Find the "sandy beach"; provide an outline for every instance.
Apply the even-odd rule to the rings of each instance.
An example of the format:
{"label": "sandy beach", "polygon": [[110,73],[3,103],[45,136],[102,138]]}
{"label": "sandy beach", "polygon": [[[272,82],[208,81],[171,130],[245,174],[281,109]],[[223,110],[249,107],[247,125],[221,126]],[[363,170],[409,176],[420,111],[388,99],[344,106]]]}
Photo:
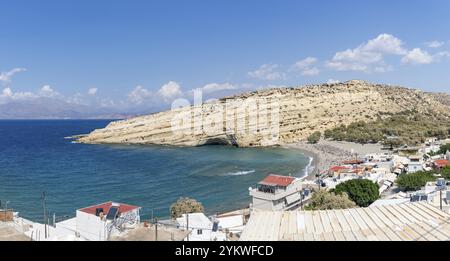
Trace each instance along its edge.
{"label": "sandy beach", "polygon": [[305,141],[284,145],[287,148],[294,148],[303,151],[305,155],[313,157],[313,161],[307,179],[314,179],[317,172],[321,172],[329,169],[331,166],[336,165],[345,160],[361,157],[369,153],[383,152],[381,144],[361,144],[349,142],[335,141],[322,140],[316,144],[310,144]]}

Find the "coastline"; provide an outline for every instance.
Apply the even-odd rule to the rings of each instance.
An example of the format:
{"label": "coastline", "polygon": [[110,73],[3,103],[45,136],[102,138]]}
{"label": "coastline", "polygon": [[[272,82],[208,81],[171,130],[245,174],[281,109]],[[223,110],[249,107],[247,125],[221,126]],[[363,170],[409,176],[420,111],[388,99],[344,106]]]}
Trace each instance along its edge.
{"label": "coastline", "polygon": [[322,140],[315,144],[310,144],[305,141],[283,145],[284,148],[296,149],[302,151],[307,156],[313,158],[312,164],[309,168],[307,176],[301,178],[303,179],[310,180],[314,180],[317,172],[322,172],[328,170],[331,166],[340,164],[342,161],[359,157],[369,153],[383,152],[381,144],[361,144],[349,142]]}

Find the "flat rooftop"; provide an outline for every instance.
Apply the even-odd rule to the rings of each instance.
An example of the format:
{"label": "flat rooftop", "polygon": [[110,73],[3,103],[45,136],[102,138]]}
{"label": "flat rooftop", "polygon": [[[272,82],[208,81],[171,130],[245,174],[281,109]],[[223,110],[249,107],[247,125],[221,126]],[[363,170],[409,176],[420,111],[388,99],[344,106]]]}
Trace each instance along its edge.
{"label": "flat rooftop", "polygon": [[17,231],[8,223],[0,222],[0,241],[31,241],[31,239],[25,235]]}
{"label": "flat rooftop", "polygon": [[450,215],[429,204],[421,202],[383,206],[364,208],[357,208],[342,210],[310,211],[297,211],[283,212],[255,210],[241,236],[240,241],[368,241],[441,241],[450,239]]}
{"label": "flat rooftop", "polygon": [[119,207],[119,213],[124,213],[140,208],[140,207],[127,204],[120,203],[116,203],[111,201],[110,202],[100,203],[102,204],[95,205],[80,209],[78,210],[89,214],[96,215],[96,209],[101,208],[103,209],[103,213],[106,214],[107,214],[110,208],[114,205],[118,205]]}

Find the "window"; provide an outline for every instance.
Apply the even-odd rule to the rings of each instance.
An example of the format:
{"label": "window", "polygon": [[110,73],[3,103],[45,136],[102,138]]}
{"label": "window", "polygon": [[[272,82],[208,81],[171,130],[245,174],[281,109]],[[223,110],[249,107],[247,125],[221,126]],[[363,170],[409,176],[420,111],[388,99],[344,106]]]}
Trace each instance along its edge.
{"label": "window", "polygon": [[197,232],[198,235],[202,235],[202,230],[200,229],[198,229]]}

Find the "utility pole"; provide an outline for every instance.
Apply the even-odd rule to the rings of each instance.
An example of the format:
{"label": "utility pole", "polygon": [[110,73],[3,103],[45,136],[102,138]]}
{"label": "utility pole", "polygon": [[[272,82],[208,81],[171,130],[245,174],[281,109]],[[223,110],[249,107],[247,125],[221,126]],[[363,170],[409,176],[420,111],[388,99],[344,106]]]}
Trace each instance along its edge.
{"label": "utility pole", "polygon": [[303,210],[303,203],[304,195],[304,191],[302,191],[300,192],[301,200],[301,204],[300,202],[301,210]]}
{"label": "utility pole", "polygon": [[442,211],[443,210],[442,201],[442,189],[440,189],[440,210]]}
{"label": "utility pole", "polygon": [[45,192],[43,192],[42,195],[43,210],[44,212],[44,224],[45,234],[45,238],[47,238],[47,216],[46,212],[45,197]]}
{"label": "utility pole", "polygon": [[158,218],[155,218],[155,241],[158,241]]}
{"label": "utility pole", "polygon": [[321,188],[321,184],[320,175],[320,171],[321,170],[317,169],[317,174],[316,174],[318,186],[318,189],[320,192]]}
{"label": "utility pole", "polygon": [[187,241],[189,241],[189,233],[190,235],[189,228],[189,215],[187,212],[186,216],[187,222],[186,223],[188,235],[187,233]]}

